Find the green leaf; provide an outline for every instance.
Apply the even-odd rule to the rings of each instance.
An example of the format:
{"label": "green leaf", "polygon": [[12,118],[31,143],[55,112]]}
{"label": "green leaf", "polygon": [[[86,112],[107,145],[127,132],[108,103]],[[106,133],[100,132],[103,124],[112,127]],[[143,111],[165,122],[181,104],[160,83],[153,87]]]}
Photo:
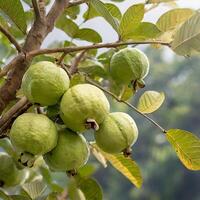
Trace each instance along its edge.
{"label": "green leaf", "polygon": [[80,63],[79,67],[79,71],[82,72],[86,73],[90,76],[96,77],[95,76],[101,77],[105,77],[106,76],[106,72],[103,65],[99,62],[94,60],[86,59],[84,62]]}
{"label": "green leaf", "polygon": [[4,15],[6,15],[25,35],[26,31],[26,27],[27,29],[26,20],[26,16],[22,5],[20,0],[0,0],[0,8]]}
{"label": "green leaf", "polygon": [[123,87],[121,91],[120,98],[119,96],[120,100],[126,101],[130,99],[135,93],[134,89],[132,87],[126,86],[121,86]]}
{"label": "green leaf", "polygon": [[200,170],[200,140],[198,137],[191,133],[187,131],[178,129],[170,129],[172,130],[168,130],[166,135],[167,139],[173,147],[175,150],[180,160],[183,164],[184,166],[190,170]]}
{"label": "green leaf", "polygon": [[155,24],[147,22],[143,22],[139,24],[137,28],[136,28],[130,33],[126,35],[123,39],[128,39],[139,40],[143,40],[150,39],[158,37],[161,32],[157,27]]}
{"label": "green leaf", "polygon": [[104,3],[99,0],[90,0],[90,2],[92,5],[101,16],[104,17],[105,20],[112,26],[114,30],[118,33],[118,30],[119,26],[117,22],[110,13],[106,7]]}
{"label": "green leaf", "polygon": [[143,113],[151,113],[157,110],[163,103],[165,99],[165,96],[163,92],[160,93],[155,91],[147,91],[145,92],[144,92],[142,96],[140,98],[138,104],[138,110]]}
{"label": "green leaf", "polygon": [[179,9],[174,9],[167,12],[162,15],[158,20],[156,24],[159,29],[164,32],[173,30],[175,29],[181,24],[194,14],[195,12],[194,10],[186,8],[177,8]]}
{"label": "green leaf", "polygon": [[81,28],[83,29],[79,29],[79,30],[74,36],[74,38],[79,38],[77,39],[85,40],[89,42],[98,43],[102,42],[102,39],[100,35],[95,31],[91,29],[87,28]]}
{"label": "green leaf", "polygon": [[95,173],[96,169],[96,167],[95,166],[91,164],[88,164],[84,166],[78,170],[78,175],[84,178],[88,177]]}
{"label": "green leaf", "polygon": [[[106,3],[104,4],[107,9],[113,17],[118,18],[116,19],[120,20],[122,16],[121,12],[117,6],[113,4],[109,3]],[[89,4],[88,6],[88,10],[85,12],[83,16],[85,20],[87,20],[97,17],[101,16],[100,12],[99,14],[98,11],[91,5],[93,4]]]}
{"label": "green leaf", "polygon": [[39,180],[36,180],[32,182],[23,184],[22,187],[27,194],[33,199],[34,199],[42,195],[42,194],[45,190],[47,186],[46,185],[43,181],[38,179]]}
{"label": "green leaf", "polygon": [[185,22],[182,25],[177,31],[174,36],[174,40],[173,41],[171,44],[172,49],[178,54],[180,55],[189,56],[200,52],[200,12],[198,12],[195,14]]}
{"label": "green leaf", "polygon": [[65,17],[64,13],[63,15],[61,15],[59,19],[58,19],[56,23],[56,27],[62,30],[69,36],[73,38],[79,31],[79,28],[77,24],[70,19]]}
{"label": "green leaf", "polygon": [[80,13],[80,6],[74,6],[67,8],[65,12],[67,16],[68,15],[71,19],[76,19],[78,14]]}
{"label": "green leaf", "polygon": [[105,6],[112,16],[116,18],[120,21],[121,20],[122,16],[120,9],[115,5],[111,3],[106,3]]}
{"label": "green leaf", "polygon": [[95,149],[101,153],[112,165],[112,166],[125,176],[126,178],[138,188],[140,188],[142,185],[143,180],[142,177],[140,169],[136,162],[131,159],[132,158],[126,157],[122,154],[110,154],[103,151],[94,143],[91,143],[91,147]]}
{"label": "green leaf", "polygon": [[28,196],[18,195],[12,195],[9,197],[13,200],[31,200],[31,198],[27,197]]}
{"label": "green leaf", "polygon": [[145,10],[144,9],[144,4],[137,4],[128,8],[126,12],[124,14],[120,23],[120,25],[119,29],[120,35],[122,39],[126,38],[126,35],[129,35],[133,30],[134,29],[139,25],[142,20],[143,19]]}
{"label": "green leaf", "polygon": [[96,180],[91,178],[86,178],[88,179],[79,179],[77,185],[78,188],[82,191],[84,195],[86,200],[101,200],[103,199],[103,195],[102,190],[100,186]]}

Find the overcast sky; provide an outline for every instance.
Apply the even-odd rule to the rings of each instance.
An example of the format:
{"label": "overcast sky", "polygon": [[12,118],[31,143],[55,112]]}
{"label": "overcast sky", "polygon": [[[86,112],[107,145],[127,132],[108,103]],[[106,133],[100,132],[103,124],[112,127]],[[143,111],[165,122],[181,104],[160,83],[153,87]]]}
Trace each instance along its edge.
{"label": "overcast sky", "polygon": [[[116,40],[117,39],[117,35],[110,26],[109,24],[105,23],[105,21],[101,18],[99,17],[94,19],[90,20],[82,25],[82,27],[89,27],[96,30],[102,37],[104,42],[111,42]],[[169,7],[164,5],[160,6],[152,11],[145,15],[145,21],[146,21],[156,22],[160,15],[167,10],[171,9],[173,9]],[[53,37],[53,40],[58,40],[68,39],[68,38],[64,32],[58,30],[54,30],[47,38],[44,43],[43,46],[47,46],[52,39]],[[195,9],[200,9],[200,0],[178,0],[177,3],[179,7],[187,7]],[[142,3],[145,1],[143,0],[127,0],[121,3],[116,3],[120,6],[118,6],[122,12],[123,14],[125,11],[130,5],[138,3]],[[79,44],[85,44],[80,41]],[[104,2],[110,2],[108,0]],[[83,6],[83,11],[85,7]]]}

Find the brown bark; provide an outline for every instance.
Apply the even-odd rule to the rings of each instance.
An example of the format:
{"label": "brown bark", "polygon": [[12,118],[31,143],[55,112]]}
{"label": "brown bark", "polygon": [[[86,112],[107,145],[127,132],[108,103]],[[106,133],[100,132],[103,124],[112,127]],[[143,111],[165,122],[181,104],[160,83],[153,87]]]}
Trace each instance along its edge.
{"label": "brown bark", "polygon": [[[33,25],[27,36],[24,46],[23,45],[22,50],[25,56],[22,55],[17,57],[14,63],[14,66],[10,71],[8,75],[8,77],[5,83],[0,89],[0,114],[6,106],[10,101],[14,99],[17,91],[20,87],[22,78],[26,70],[30,64],[32,60],[32,57],[29,57],[29,59],[26,59],[26,54],[31,51],[40,49],[42,43],[46,36],[53,30],[56,19],[60,16],[66,7],[68,6],[69,0],[55,0],[54,4],[46,17],[42,18],[37,16]],[[13,66],[12,63],[9,65]]]}

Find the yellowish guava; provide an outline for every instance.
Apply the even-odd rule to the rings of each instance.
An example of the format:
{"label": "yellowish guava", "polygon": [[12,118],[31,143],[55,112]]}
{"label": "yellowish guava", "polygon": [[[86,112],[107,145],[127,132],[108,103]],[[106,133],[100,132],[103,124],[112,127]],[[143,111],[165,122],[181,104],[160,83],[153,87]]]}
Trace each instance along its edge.
{"label": "yellowish guava", "polygon": [[95,137],[97,145],[104,151],[108,153],[118,153],[123,152],[130,148],[136,141],[138,137],[138,130],[135,122],[128,114],[120,112],[113,112],[115,113],[111,113],[108,115],[100,126],[99,130],[95,132]]}
{"label": "yellowish guava", "polygon": [[58,142],[56,147],[51,151],[44,155],[44,158],[47,164],[49,165],[50,169],[58,171],[65,171],[76,170],[83,166],[87,161],[89,156],[89,149],[87,144],[86,141],[83,136],[76,133],[70,130],[66,129],[59,132]]}
{"label": "yellowish guava", "polygon": [[44,106],[52,105],[56,104],[64,93],[69,87],[69,78],[67,74],[64,70],[53,63],[51,62],[46,61],[42,61],[30,66],[30,67],[26,72],[23,77],[22,82],[22,87],[21,85],[24,94],[31,102],[40,104]]}
{"label": "yellowish guava", "polygon": [[0,187],[9,187],[18,185],[22,180],[23,178],[23,174],[24,174],[22,170],[18,170],[12,157],[5,153],[1,152],[0,155]]}
{"label": "yellowish guava", "polygon": [[15,148],[21,152],[26,153],[28,153],[34,155],[42,155],[50,151],[56,146],[57,142],[57,136],[58,138],[57,130],[53,122],[47,117],[45,115],[32,113],[25,113],[21,115],[14,121],[14,122],[11,128],[10,135],[10,139],[12,144]]}
{"label": "yellowish guava", "polygon": [[134,48],[129,48],[129,47],[121,50],[114,54],[111,59],[110,66],[110,73],[113,79],[119,84],[124,84],[128,85],[132,83],[136,83],[138,87],[143,87],[144,85],[143,79],[146,77],[149,71],[149,61],[147,57],[141,50]]}
{"label": "yellowish guava", "polygon": [[108,101],[104,93],[98,88],[97,87],[90,84],[79,84],[72,87],[63,95],[60,106],[61,113],[61,117],[67,127],[76,132],[81,132],[87,129],[90,122],[95,121],[98,125],[101,124],[105,117],[109,112],[110,106]]}

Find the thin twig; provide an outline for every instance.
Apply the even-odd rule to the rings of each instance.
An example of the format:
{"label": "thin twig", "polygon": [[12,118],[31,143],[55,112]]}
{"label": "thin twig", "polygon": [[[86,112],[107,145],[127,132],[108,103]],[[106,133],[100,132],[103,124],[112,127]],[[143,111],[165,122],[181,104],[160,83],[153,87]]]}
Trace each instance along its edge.
{"label": "thin twig", "polygon": [[64,52],[58,60],[57,63],[58,65],[62,65],[60,64],[62,63],[64,59],[67,54],[67,53]]}
{"label": "thin twig", "polygon": [[158,128],[164,133],[166,133],[166,130],[162,127],[156,122],[148,116],[139,111],[137,108],[128,102],[120,99],[114,94],[111,92],[107,90],[98,84],[96,83],[86,76],[86,80],[87,82],[92,84],[93,85],[94,85],[103,91],[111,96],[119,102],[121,102],[125,104],[135,111],[136,112],[145,118],[153,124]]}
{"label": "thin twig", "polygon": [[96,44],[92,45],[84,46],[75,46],[59,48],[45,49],[36,50],[32,51],[27,54],[27,57],[33,57],[44,54],[50,54],[60,52],[68,53],[80,51],[85,50],[93,49],[108,48],[114,48],[120,46],[130,45],[141,44],[158,44],[170,47],[170,44],[167,42],[152,40],[150,41],[141,41],[123,42],[105,43]]}
{"label": "thin twig", "polygon": [[16,48],[18,52],[21,52],[22,50],[21,46],[20,46],[16,40],[11,34],[9,31],[7,31],[0,23],[0,30],[8,39]]}
{"label": "thin twig", "polygon": [[72,63],[71,67],[69,69],[70,76],[71,75],[75,74],[78,70],[78,65],[81,61],[85,54],[87,50],[82,51],[77,57],[76,56]]}

